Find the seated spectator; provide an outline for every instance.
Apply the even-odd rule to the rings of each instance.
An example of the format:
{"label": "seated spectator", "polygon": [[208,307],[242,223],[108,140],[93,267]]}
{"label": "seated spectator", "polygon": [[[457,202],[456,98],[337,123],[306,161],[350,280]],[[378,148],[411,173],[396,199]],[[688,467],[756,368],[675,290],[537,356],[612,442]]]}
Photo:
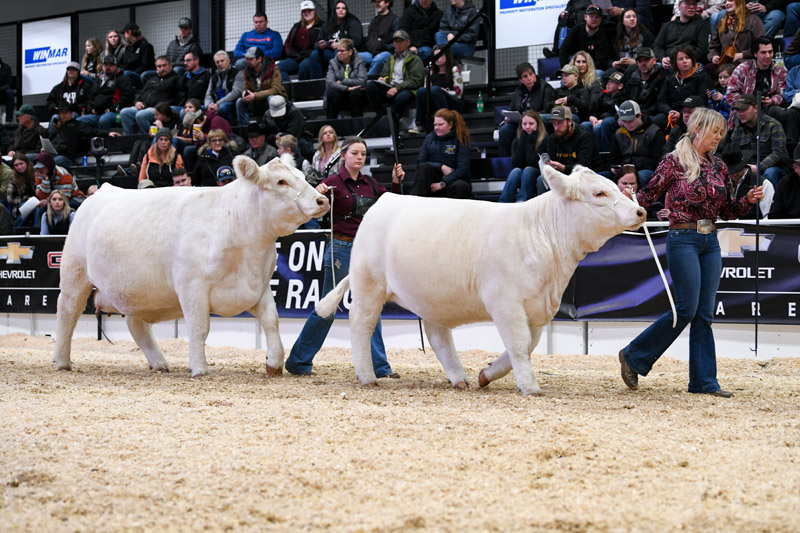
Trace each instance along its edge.
{"label": "seated spectator", "polygon": [[11,117],[13,116],[16,106],[15,90],[12,84],[13,79],[13,75],[11,67],[0,59],[0,105],[5,106],[5,122],[12,122]]}
{"label": "seated spectator", "polygon": [[146,189],[155,189],[156,187],[155,183],[149,179],[144,179],[146,180],[139,181],[137,185],[137,189],[141,190]]}
{"label": "seated spectator", "polygon": [[697,62],[693,47],[687,44],[677,45],[673,50],[672,55],[673,72],[667,76],[659,97],[658,111],[666,115],[669,121],[675,124],[680,116],[680,108],[686,98],[693,95],[706,96],[708,90],[712,89],[713,83],[710,77]]}
{"label": "seated spectator", "polygon": [[191,51],[184,56],[183,61],[185,68],[185,72],[181,79],[181,89],[180,104],[183,105],[188,99],[196,99],[200,101],[204,99],[207,92],[211,76],[209,71],[203,68],[200,64],[200,57]]}
{"label": "seated spectator", "polygon": [[672,152],[676,147],[678,142],[686,132],[689,119],[696,109],[703,107],[707,107],[707,99],[697,95],[693,95],[686,98],[682,104],[681,114],[674,122],[670,122],[671,127],[667,136],[667,142],[663,149],[662,156]]}
{"label": "seated spectator", "polygon": [[8,211],[7,206],[8,208],[7,195],[9,186],[11,179],[14,174],[14,171],[11,167],[4,159],[0,159],[0,211]]}
{"label": "seated spectator", "polygon": [[[453,58],[451,50],[447,50],[431,66],[431,78],[430,109],[428,109],[428,92],[425,84],[416,91],[416,116],[415,121],[409,129],[409,133],[415,134],[424,132],[428,121],[428,117],[440,109],[445,108],[463,113],[465,107],[462,98],[464,84],[460,68]],[[433,52],[437,51],[441,48],[437,45]]]}
{"label": "seated spectator", "polygon": [[552,49],[545,47],[543,49],[543,55],[547,58],[552,58],[559,57],[559,47],[562,36],[565,38],[569,29],[584,22],[585,13],[587,8],[592,4],[592,0],[568,0],[565,9],[559,15],[554,34]]}
{"label": "seated spectator", "polygon": [[222,166],[232,166],[235,151],[237,150],[235,143],[229,140],[228,136],[221,130],[211,130],[207,137],[207,143],[202,146],[199,150],[198,160],[192,175],[192,184],[195,186],[216,186],[216,172]]}
{"label": "seated spectator", "polygon": [[185,62],[185,58],[188,53],[192,53],[194,58],[198,60],[199,67],[199,58],[204,54],[198,40],[193,32],[193,24],[190,18],[186,17],[182,17],[178,23],[179,35],[169,43],[165,54],[173,66],[173,69],[179,77],[183,77],[187,69]]}
{"label": "seated spectator", "polygon": [[95,36],[85,41],[85,51],[81,63],[81,69],[80,74],[86,82],[93,83],[98,77],[102,69],[102,49],[99,41]]}
{"label": "seated spectator", "polygon": [[176,167],[172,172],[173,178],[173,186],[178,187],[192,187],[191,178],[187,173],[185,168]]}
{"label": "seated spectator", "polygon": [[135,92],[131,81],[118,69],[115,56],[108,55],[103,58],[102,72],[93,85],[85,104],[86,114],[78,118],[78,120],[105,130],[109,130],[117,124],[117,118],[121,110],[134,104]]}
{"label": "seated spectator", "polygon": [[[786,69],[782,66],[773,63],[774,54],[772,40],[765,35],[753,41],[753,50],[754,59],[745,60],[735,68],[731,76],[726,97],[732,108],[741,95],[761,93],[764,112],[784,123],[786,112],[781,106],[784,102],[783,93],[786,87]],[[733,119],[729,119],[729,126],[732,125]],[[792,139],[797,140],[796,131]]]}
{"label": "seated spectator", "polygon": [[523,113],[517,136],[512,143],[512,163],[513,167],[507,178],[499,199],[501,203],[525,202],[536,195],[536,183],[540,173],[539,166],[539,150],[547,136],[542,118],[536,111],[529,110]]}
{"label": "seated spectator", "polygon": [[[309,179],[309,174],[322,178],[315,170],[312,174],[313,167],[310,162],[299,153],[297,149],[298,145],[297,140],[293,135],[287,134],[281,136],[276,140],[277,152],[279,156],[286,154],[290,155],[294,160],[296,169],[300,170],[306,177],[307,180],[314,188],[322,179]],[[311,229],[307,227],[305,229]]]}
{"label": "seated spectator", "polygon": [[611,47],[604,33],[601,29],[602,11],[599,6],[592,4],[586,9],[583,24],[578,24],[572,28],[559,49],[559,60],[562,67],[568,64],[572,56],[579,51],[587,51],[592,57],[595,64],[603,68],[607,65],[611,52]]}
{"label": "seated spectator", "polygon": [[[771,39],[775,38],[783,25],[789,0],[768,0],[761,2],[751,0],[746,3],[747,11],[760,19],[764,28],[764,34]],[[719,29],[720,20],[732,11],[733,7],[726,2],[725,9],[717,13],[710,17],[710,22],[715,29]]]}
{"label": "seated spectator", "polygon": [[[556,104],[551,113],[551,120],[554,130],[547,138],[540,153],[546,153],[550,159],[546,164],[562,173],[570,174],[577,164],[590,168],[596,172],[605,171],[606,167],[601,158],[593,139],[593,135],[587,132],[584,128],[575,126],[570,108]],[[548,188],[542,176],[537,178],[537,194],[544,194]],[[576,68],[568,64],[565,68]]]}
{"label": "seated spectator", "polygon": [[[312,159],[312,166],[316,170],[324,177],[337,174],[341,168],[343,161],[340,157],[338,137],[334,128],[330,125],[323,125],[318,134],[318,148]],[[329,168],[327,168],[332,159],[336,159],[336,162]]]}
{"label": "seated spectator", "polygon": [[65,199],[73,209],[77,209],[84,198],[84,194],[78,187],[71,173],[63,167],[56,165],[52,156],[46,152],[42,152],[34,158],[35,190],[39,203],[34,213],[34,227],[40,227],[42,215],[47,208],[47,200],[51,193],[56,190],[62,192]]}
{"label": "seated spectator", "polygon": [[98,185],[94,184],[88,187],[86,192],[86,196],[87,198],[95,194],[99,189]]}
{"label": "seated spectator", "polygon": [[610,160],[613,165],[632,165],[637,169],[641,188],[645,187],[652,176],[662,156],[662,152],[665,144],[665,133],[648,117],[643,115],[637,103],[629,100],[623,103],[619,109],[619,121],[620,127],[616,133],[612,144]]}
{"label": "seated spectator", "polygon": [[596,110],[604,89],[600,82],[592,57],[588,52],[582,50],[575,53],[569,63],[578,67],[578,83],[584,87],[588,101],[588,105],[583,125],[590,133],[594,124],[597,120],[596,114]]}
{"label": "seated spectator", "polygon": [[419,196],[457,198],[466,199],[471,197],[470,166],[470,138],[469,131],[460,112],[441,109],[435,113],[433,131],[427,135],[418,155],[416,176],[411,194]]}
{"label": "seated spectator", "polygon": [[349,109],[352,117],[359,117],[363,116],[366,99],[367,67],[365,62],[355,50],[350,39],[341,39],[335,57],[331,59],[326,77],[325,106],[327,119],[337,119],[342,108]]}
{"label": "seated spectator", "polygon": [[797,95],[800,90],[800,68],[794,67],[788,73],[786,77],[786,83],[783,95],[783,102],[782,106],[790,106],[786,108],[781,107],[780,112],[773,115],[781,122],[787,137],[787,150],[793,152],[794,146],[800,139],[800,109],[794,100],[800,99]]}
{"label": "seated spectator", "polygon": [[[726,0],[725,4],[726,10],[726,15],[720,18],[716,28],[716,31],[709,44],[707,58],[714,65],[733,63],[735,67],[744,60],[753,58],[752,49],[753,42],[764,34],[764,26],[760,19],[748,11],[745,0]],[[729,55],[731,46],[735,51],[734,56]]]}
{"label": "seated spectator", "polygon": [[225,165],[220,167],[217,171],[217,185],[221,187],[226,185],[230,183],[236,179],[236,176],[233,170],[230,166]]}
{"label": "seated spectator", "polygon": [[207,110],[214,111],[232,125],[234,124],[234,113],[236,103],[242,93],[244,86],[244,72],[232,67],[227,51],[221,50],[214,54],[216,69],[211,75],[204,101]]}
{"label": "seated spectator", "polygon": [[76,62],[71,62],[67,64],[65,76],[62,81],[52,88],[47,98],[46,103],[49,113],[53,114],[50,121],[50,127],[58,120],[57,114],[62,102],[65,102],[74,108],[79,117],[80,113],[84,106],[91,88],[91,84],[84,81],[80,76],[80,65]]}
{"label": "seated spectator", "polygon": [[30,154],[29,159],[34,157],[42,150],[41,137],[48,138],[48,131],[40,125],[35,110],[32,105],[24,104],[19,110],[15,112],[17,118],[18,126],[15,131],[7,155],[13,156],[15,152]]}
{"label": "seated spectator", "polygon": [[[784,67],[788,70],[790,70],[796,66],[800,65],[800,29],[798,29],[785,51],[783,55],[784,63]],[[800,2],[797,2],[798,8],[800,10]]]}
{"label": "seated spectator", "polygon": [[[726,145],[721,153],[721,157],[728,169],[728,174],[734,185],[733,196],[738,200],[745,196],[749,190],[756,186],[756,177],[747,163],[753,154],[749,153],[743,153],[738,147],[731,145]],[[761,185],[763,192],[763,196],[757,204],[751,204],[749,211],[738,219],[756,219],[756,205],[758,205],[759,212],[759,218],[765,218],[769,215],[775,191],[772,183],[768,180],[761,180]]]}
{"label": "seated spectator", "polygon": [[[13,174],[10,179],[7,187],[6,196],[6,201],[13,220],[14,227],[19,227],[27,225],[34,209],[38,203],[35,191],[35,179],[33,166],[27,156],[23,153],[19,152],[14,154],[12,161]],[[32,198],[34,202],[32,206],[28,203]]]}
{"label": "seated spectator", "polygon": [[67,199],[61,190],[53,190],[49,195],[47,201],[47,210],[42,216],[40,223],[40,235],[67,235],[70,225],[74,218],[75,213],[71,209]]}
{"label": "seated spectator", "polygon": [[[549,112],[552,108],[556,97],[556,90],[544,80],[538,79],[533,66],[527,62],[516,65],[516,73],[520,83],[512,94],[509,110],[516,111],[521,114],[529,110],[537,111],[540,115],[547,113],[542,119],[548,118],[544,121],[549,121]],[[516,136],[518,128],[518,123],[506,117],[498,132],[499,153],[501,157],[507,157],[511,155],[511,145]]]}
{"label": "seated spectator", "polygon": [[269,58],[271,63],[280,58],[283,51],[283,42],[279,33],[268,28],[268,19],[264,12],[259,11],[253,17],[253,21],[254,29],[243,34],[240,38],[234,50],[234,56],[237,60],[235,64],[236,68],[242,70],[248,65],[247,58],[247,54],[253,47],[258,48],[261,52],[261,57]]}
{"label": "seated spectator", "polygon": [[636,53],[637,68],[629,68],[623,79],[623,99],[636,101],[643,113],[651,117],[656,124],[663,128],[667,126],[667,115],[658,111],[659,95],[669,73],[659,65],[652,48],[642,47]]}
{"label": "seated spectator", "polygon": [[414,102],[416,90],[420,88],[424,81],[424,66],[421,59],[416,54],[410,53],[408,49],[410,44],[408,34],[402,30],[398,30],[393,37],[395,52],[384,65],[381,75],[377,81],[371,80],[367,82],[366,91],[368,99],[378,115],[386,114],[386,106],[391,104],[394,115],[395,125],[399,125],[399,119],[404,115],[406,107]]}
{"label": "seated spectator", "polygon": [[173,144],[183,157],[184,165],[189,172],[193,171],[198,148],[204,144],[209,130],[220,129],[230,136],[233,132],[230,124],[212,109],[203,112],[199,99],[189,99],[184,106],[184,116],[181,120],[181,126],[173,139]]}
{"label": "seated spectator", "polygon": [[794,150],[793,157],[792,172],[788,173],[785,177],[781,179],[774,195],[772,204],[769,213],[770,219],[796,219],[800,218],[800,144],[798,144]]}
{"label": "seated spectator", "polygon": [[266,130],[262,125],[255,123],[250,123],[247,134],[249,146],[242,155],[252,158],[259,166],[262,166],[278,156],[278,152],[273,146],[266,142]]}
{"label": "seated spectator", "polygon": [[399,27],[399,19],[391,10],[395,0],[373,0],[378,14],[371,20],[368,29],[367,38],[364,43],[364,51],[358,53],[370,68],[368,74],[376,77],[381,73],[384,62],[390,57],[394,50],[392,39],[394,33]]}
{"label": "seated spectator", "polygon": [[120,65],[124,70],[126,76],[130,77],[135,88],[139,89],[145,85],[141,78],[143,73],[150,70],[154,70],[158,71],[153,47],[142,35],[138,25],[132,21],[124,25],[122,30],[126,45]]}
{"label": "seated spectator", "polygon": [[619,19],[615,39],[612,45],[612,53],[609,59],[609,66],[623,73],[630,67],[636,65],[636,55],[638,50],[643,47],[651,48],[655,38],[649,29],[640,23],[636,10],[632,8],[626,8]]}
{"label": "seated spectator", "polygon": [[[622,166],[616,176],[615,180],[620,191],[623,192],[627,189],[632,191],[633,194],[639,191],[639,187],[640,179],[638,171],[634,165],[629,164]],[[647,208],[647,220],[668,220],[669,210],[665,209],[661,201],[656,201]]]}
{"label": "seated spectator", "polygon": [[310,54],[314,49],[314,45],[319,39],[319,35],[322,25],[322,21],[312,0],[303,0],[300,5],[301,17],[300,21],[294,24],[290,30],[284,45],[284,59],[279,62],[280,70],[284,84],[290,82],[290,74],[298,74],[298,80],[311,80],[309,61]]}
{"label": "seated spectator", "polygon": [[[442,46],[455,39],[457,33],[473,20],[478,13],[472,0],[450,0],[450,4],[444,11],[440,23],[439,30],[434,37],[436,44]],[[481,21],[475,20],[468,29],[451,48],[454,58],[473,57]]]}
{"label": "seated spectator", "polygon": [[75,108],[66,102],[59,103],[58,120],[49,131],[49,136],[58,155],[53,156],[56,164],[69,168],[74,160],[86,154],[89,140],[94,137],[115,137],[121,135],[117,132],[111,132],[91,126],[85,122],[79,121],[74,119]]}
{"label": "seated spectator", "polygon": [[[715,29],[715,25],[710,20],[712,16],[725,11],[725,0],[698,0],[696,6],[696,12],[702,19],[710,21],[711,30],[712,36]],[[680,11],[679,2],[675,2],[673,5],[673,15],[670,20],[674,20],[680,17]]]}
{"label": "seated spectator", "polygon": [[324,74],[323,69],[327,67],[334,57],[340,41],[345,38],[350,39],[356,52],[360,49],[363,43],[363,30],[360,20],[349,12],[347,5],[343,0],[338,0],[334,9],[320,31],[318,40],[315,44],[308,61],[309,73],[311,79],[323,78]]}
{"label": "seated spectator", "polygon": [[241,97],[236,100],[236,109],[239,126],[246,127],[249,123],[251,114],[262,115],[267,109],[269,100],[275,96],[286,97],[286,92],[283,86],[280,71],[272,58],[264,56],[260,48],[252,46],[245,54],[247,65],[243,72],[244,83]]}
{"label": "seated spectator", "polygon": [[580,72],[577,66],[572,64],[568,64],[556,71],[556,75],[561,75],[561,85],[556,91],[554,103],[555,106],[564,106],[570,108],[571,113],[570,120],[579,121],[581,116],[588,118],[590,111],[590,97],[588,92],[584,86],[579,83]]}
{"label": "seated spectator", "polygon": [[618,126],[617,119],[617,109],[625,100],[623,92],[624,87],[623,80],[623,74],[619,72],[614,72],[606,79],[606,86],[595,103],[593,115],[589,117],[596,143],[599,151],[605,153],[611,152],[614,134]]}
{"label": "seated spectator", "polygon": [[269,142],[275,142],[280,137],[287,134],[293,135],[297,140],[300,153],[310,158],[313,154],[313,137],[305,128],[305,118],[302,112],[290,102],[281,96],[276,96],[270,100],[269,109],[263,116],[263,123]]}
{"label": "seated spectator", "polygon": [[433,0],[414,0],[412,4],[404,9],[397,28],[407,32],[410,38],[410,51],[417,54],[425,62],[432,54],[432,48],[435,44],[435,34],[439,29],[442,13]]}
{"label": "seated spectator", "polygon": [[731,75],[735,67],[733,63],[719,65],[716,76],[717,81],[714,87],[708,91],[708,107],[720,113],[727,119],[730,117],[730,105],[726,98],[727,91]]}
{"label": "seated spectator", "polygon": [[169,186],[173,185],[173,169],[184,166],[182,158],[175,148],[172,143],[172,132],[166,128],[160,128],[155,136],[155,141],[150,147],[142,160],[139,170],[138,181],[150,180],[158,187]]}
{"label": "seated spectator", "polygon": [[172,106],[177,105],[180,101],[181,95],[180,91],[181,85],[181,80],[173,70],[166,56],[159,56],[156,61],[157,77],[153,78],[148,82],[132,107],[123,108],[120,112],[120,117],[124,132],[128,134],[147,133],[155,118],[155,106],[160,103],[165,102]]}
{"label": "seated spectator", "polygon": [[122,64],[127,45],[124,39],[121,38],[120,34],[117,30],[113,29],[107,33],[104,49],[104,57],[110,55],[115,57],[117,66]]}
{"label": "seated spectator", "polygon": [[[753,155],[746,161],[754,174],[760,170],[760,175],[772,182],[775,190],[781,178],[787,174],[783,167],[784,164],[789,165],[791,161],[786,150],[786,138],[783,128],[779,122],[774,118],[762,113],[760,121],[760,144],[756,139],[758,123],[756,105],[756,97],[749,93],[743,93],[737,100],[733,107],[735,111],[733,123],[733,127],[729,130],[725,145],[732,145],[739,148],[742,153],[748,152]],[[757,144],[759,148],[760,161],[756,167]]]}
{"label": "seated spectator", "polygon": [[618,26],[624,17],[624,13],[628,10],[632,10],[636,13],[636,17],[644,29],[653,32],[654,26],[653,16],[649,2],[638,0],[612,0],[610,8],[604,8],[604,13],[603,29],[606,33],[610,44],[614,39]]}
{"label": "seated spectator", "polygon": [[177,131],[181,122],[179,114],[173,111],[173,107],[166,102],[161,102],[154,107],[154,119],[152,125],[158,129],[165,128],[173,132]]}
{"label": "seated spectator", "polygon": [[653,49],[657,58],[661,63],[662,67],[669,70],[672,66],[674,51],[679,45],[690,44],[696,57],[705,58],[707,54],[710,30],[708,22],[696,13],[697,0],[679,0],[678,4],[679,12],[679,17],[663,25],[660,30],[654,42]]}

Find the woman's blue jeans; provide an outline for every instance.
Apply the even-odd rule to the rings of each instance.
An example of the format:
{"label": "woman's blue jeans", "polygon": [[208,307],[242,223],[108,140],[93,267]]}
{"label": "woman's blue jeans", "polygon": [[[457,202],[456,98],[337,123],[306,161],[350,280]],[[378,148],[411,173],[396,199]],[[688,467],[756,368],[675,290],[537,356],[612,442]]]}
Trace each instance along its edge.
{"label": "woman's blue jeans", "polygon": [[540,172],[538,168],[529,166],[523,169],[519,168],[513,168],[507,178],[500,197],[498,201],[502,203],[524,202],[536,195],[536,183]]}
{"label": "woman's blue jeans", "polygon": [[[456,58],[467,57],[472,57],[475,52],[475,45],[457,42],[451,46],[452,55]],[[446,32],[439,31],[434,36],[435,43],[441,46],[448,43]]]}
{"label": "woman's blue jeans", "polygon": [[324,48],[326,49],[312,51],[309,57],[299,65],[300,74],[303,74],[304,66],[307,66],[308,70],[309,79],[316,79],[324,77],[324,71],[331,60],[334,58],[335,54],[330,48]]}
{"label": "woman's blue jeans", "polygon": [[721,273],[721,254],[716,231],[703,235],[692,229],[669,230],[666,249],[677,313],[677,327],[672,327],[672,312],[668,311],[623,349],[623,353],[631,369],[642,376],[646,376],[660,357],[680,334],[686,326],[690,324],[689,379],[688,392],[709,393],[720,390],[716,375],[715,343],[711,326],[714,312],[715,300]]}
{"label": "woman's blue jeans", "polygon": [[[311,372],[313,359],[322,346],[333,323],[334,317],[326,319],[319,316],[313,309],[298,338],[291,349],[289,358],[285,361],[285,369],[292,374],[307,374]],[[326,245],[324,261],[324,276],[322,296],[327,295],[333,288],[331,253],[331,245],[333,249],[333,264],[337,283],[349,274],[349,266],[352,243],[335,239]],[[373,366],[376,376],[380,378],[391,374],[392,370],[388,362],[382,336],[381,323],[379,318],[371,339],[371,349]]]}

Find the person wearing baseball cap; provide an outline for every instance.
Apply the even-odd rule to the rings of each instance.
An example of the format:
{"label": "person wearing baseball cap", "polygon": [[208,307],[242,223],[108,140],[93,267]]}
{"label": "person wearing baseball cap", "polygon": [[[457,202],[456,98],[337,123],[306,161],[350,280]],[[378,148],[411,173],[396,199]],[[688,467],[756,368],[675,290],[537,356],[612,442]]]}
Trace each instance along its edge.
{"label": "person wearing baseball cap", "polygon": [[279,33],[268,28],[268,19],[266,13],[262,11],[257,11],[252,18],[254,29],[242,34],[234,50],[234,57],[238,59],[235,64],[236,69],[243,69],[248,65],[246,54],[249,49],[253,47],[259,48],[264,56],[274,61],[279,59],[283,51],[283,40]]}
{"label": "person wearing baseball cap", "polygon": [[770,219],[795,219],[800,218],[800,143],[794,148],[792,167],[792,171],[785,178],[781,180],[773,198],[773,202],[769,212]]}
{"label": "person wearing baseball cap", "polygon": [[612,165],[634,165],[637,170],[640,187],[645,187],[652,176],[661,158],[665,142],[665,135],[663,130],[653,123],[651,118],[643,114],[637,102],[628,99],[620,105],[618,112],[619,129],[615,133],[611,149],[610,161]]}
{"label": "person wearing baseball cap", "polygon": [[[91,89],[91,84],[86,82],[80,75],[80,64],[76,62],[69,62],[66,66],[66,71],[63,80],[52,88],[47,98],[46,103],[48,110],[51,112],[57,113],[61,102],[66,102],[73,105],[78,112],[82,109]],[[58,115],[52,115],[50,122],[51,128],[58,119]]]}
{"label": "person wearing baseball cap", "polygon": [[569,107],[573,114],[577,115],[576,120],[581,116],[588,119],[590,111],[589,106],[589,97],[586,89],[579,81],[580,72],[578,67],[572,64],[568,64],[556,71],[556,75],[561,75],[561,86],[556,89],[555,101],[555,105]]}
{"label": "person wearing baseball cap", "polygon": [[312,137],[305,127],[305,118],[302,112],[293,103],[282,96],[276,95],[269,99],[268,110],[263,114],[262,122],[267,138],[272,143],[282,136],[287,134],[292,135],[297,139],[298,150],[302,156],[310,160],[314,153]]}
{"label": "person wearing baseball cap", "polygon": [[624,76],[622,72],[614,71],[606,79],[605,89],[600,94],[595,106],[592,116],[596,117],[597,121],[592,121],[591,116],[589,118],[593,125],[593,131],[596,143],[600,152],[610,152],[613,139],[613,135],[617,128],[617,109],[626,99],[622,91],[624,88]]}
{"label": "person wearing baseball cap", "polygon": [[597,4],[592,4],[587,7],[584,17],[584,24],[577,24],[570,30],[559,49],[559,61],[562,66],[566,65],[575,53],[582,50],[588,52],[592,57],[597,68],[603,69],[607,66],[611,51],[611,46],[607,39],[605,32],[601,29],[601,25],[603,17],[601,8]]}
{"label": "person wearing baseball cap", "polygon": [[[193,32],[193,24],[191,19],[187,17],[181,17],[178,22],[178,34],[169,44],[166,51],[166,55],[173,66],[173,69],[179,77],[183,77],[185,70],[184,57],[189,52],[195,53],[196,57],[201,57],[203,53],[202,49],[198,41]],[[143,81],[147,81],[146,77],[143,75]]]}
{"label": "person wearing baseball cap", "polygon": [[[748,93],[742,93],[733,106],[734,117],[733,122],[733,127],[729,129],[727,142],[739,146],[743,152],[747,150],[752,151],[753,155],[747,161],[754,175],[759,169],[761,176],[771,181],[776,191],[781,178],[788,173],[782,168],[784,164],[788,165],[791,161],[786,148],[786,135],[779,121],[762,111],[759,124],[755,95]],[[761,161],[756,162],[756,154],[757,142]],[[760,144],[756,139],[756,132],[760,125]]]}
{"label": "person wearing baseball cap", "polygon": [[285,58],[278,63],[284,84],[289,83],[291,74],[298,74],[298,80],[306,80],[311,79],[309,63],[309,58],[314,49],[314,45],[318,40],[323,21],[318,14],[313,0],[302,0],[300,3],[301,19],[293,25],[288,34],[284,44]]}
{"label": "person wearing baseball cap", "polygon": [[58,154],[53,156],[57,164],[70,169],[74,160],[87,154],[86,149],[91,138],[98,137],[120,136],[119,132],[111,132],[94,127],[84,122],[73,119],[78,110],[77,106],[63,99],[58,106],[57,122],[49,129],[49,136]]}
{"label": "person wearing baseball cap", "polygon": [[156,71],[156,60],[153,46],[144,38],[138,25],[134,22],[127,22],[122,30],[127,45],[119,65],[124,67],[125,75],[129,77],[136,89],[140,89],[144,87],[144,83],[141,76],[146,72]]}
{"label": "person wearing baseball cap", "polygon": [[[743,151],[737,146],[727,143],[721,150],[720,156],[727,166],[729,178],[734,182],[734,196],[737,200],[746,195],[748,191],[756,186],[756,176],[751,170],[747,162],[754,155],[749,150]],[[771,214],[771,208],[775,193],[775,189],[769,180],[760,180],[763,193],[763,197],[758,203],[760,212],[758,217],[763,218]],[[743,219],[748,219],[752,220],[756,218],[756,204],[752,204],[747,213],[738,218]]]}
{"label": "person wearing baseball cap", "polygon": [[107,131],[116,126],[117,109],[123,109],[134,105],[135,92],[132,82],[117,66],[117,58],[110,54],[103,57],[101,74],[93,85],[85,104],[86,113],[77,120]]}
{"label": "person wearing baseball cap", "polygon": [[[550,116],[554,132],[549,135],[543,145],[544,149],[541,153],[546,154],[549,159],[546,164],[563,173],[570,174],[575,166],[579,164],[597,171],[602,171],[608,169],[601,158],[592,134],[579,125],[576,127],[573,120],[573,114],[569,107],[557,104],[552,110]],[[544,194],[549,188],[541,175],[537,179],[537,194]]]}
{"label": "person wearing baseball cap", "polygon": [[40,137],[48,137],[48,133],[47,129],[40,125],[36,111],[31,105],[25,104],[20,107],[20,109],[14,112],[18,125],[13,135],[11,144],[7,155],[13,157],[15,152],[30,154],[29,159],[33,159],[41,150],[42,146]]}
{"label": "person wearing baseball cap", "polygon": [[668,139],[663,151],[663,155],[672,152],[680,139],[686,132],[686,128],[690,118],[696,109],[707,107],[707,99],[697,95],[690,95],[684,99],[681,105],[681,111],[680,118],[670,130],[668,133]]}
{"label": "person wearing baseball cap", "polygon": [[243,72],[244,82],[241,97],[236,100],[236,109],[240,128],[248,126],[251,114],[262,115],[268,108],[268,100],[275,96],[281,96],[286,97],[286,91],[283,85],[279,67],[275,63],[272,57],[266,56],[261,48],[256,46],[252,46],[244,53],[243,58],[246,62],[246,67]]}

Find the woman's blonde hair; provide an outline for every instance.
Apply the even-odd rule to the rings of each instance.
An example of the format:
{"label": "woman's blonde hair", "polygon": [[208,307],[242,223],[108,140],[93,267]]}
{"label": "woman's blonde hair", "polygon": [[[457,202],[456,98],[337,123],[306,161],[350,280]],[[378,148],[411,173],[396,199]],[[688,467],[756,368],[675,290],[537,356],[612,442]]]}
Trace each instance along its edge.
{"label": "woman's blonde hair", "polygon": [[575,53],[569,63],[576,66],[575,60],[579,55],[585,59],[587,63],[587,70],[585,74],[578,74],[579,82],[587,89],[591,88],[592,84],[597,81],[599,81],[596,73],[596,69],[593,58],[591,56],[588,52],[582,50]]}
{"label": "woman's blonde hair", "polygon": [[[743,31],[745,28],[746,19],[748,15],[747,5],[745,0],[735,0],[734,17],[735,27],[733,32],[737,34]],[[723,12],[723,16],[720,17],[717,27],[717,34],[720,35],[725,33],[728,17],[732,14]]]}
{"label": "woman's blonde hair", "polygon": [[55,224],[54,217],[55,217],[55,213],[52,208],[51,204],[51,200],[55,194],[60,195],[64,203],[64,206],[61,212],[61,220],[68,220],[71,212],[69,201],[61,190],[53,190],[48,197],[47,204],[47,218],[48,226],[51,227]]}
{"label": "woman's blonde hair", "polygon": [[[318,135],[318,150],[322,156],[329,156],[335,153],[339,148],[339,143],[338,136],[333,126],[329,124],[324,124],[320,129]],[[330,128],[333,132],[334,137],[333,144],[330,151],[326,153],[325,147],[323,143],[323,133],[326,128]]]}
{"label": "woman's blonde hair", "polygon": [[713,133],[714,129],[719,129],[723,132],[727,132],[727,124],[725,119],[720,113],[708,108],[698,108],[692,114],[687,125],[687,131],[678,142],[674,152],[685,173],[685,178],[688,183],[692,183],[700,176],[700,159],[697,150],[693,147],[693,142],[696,137],[703,138]]}

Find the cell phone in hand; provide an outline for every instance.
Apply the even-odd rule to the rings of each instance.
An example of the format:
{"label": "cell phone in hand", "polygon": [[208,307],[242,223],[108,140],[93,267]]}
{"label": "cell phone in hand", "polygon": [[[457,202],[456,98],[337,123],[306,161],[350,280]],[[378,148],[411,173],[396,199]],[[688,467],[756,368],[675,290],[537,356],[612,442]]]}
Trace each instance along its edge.
{"label": "cell phone in hand", "polygon": [[540,162],[544,164],[546,164],[550,162],[551,160],[550,156],[546,153],[544,153],[540,155]]}

